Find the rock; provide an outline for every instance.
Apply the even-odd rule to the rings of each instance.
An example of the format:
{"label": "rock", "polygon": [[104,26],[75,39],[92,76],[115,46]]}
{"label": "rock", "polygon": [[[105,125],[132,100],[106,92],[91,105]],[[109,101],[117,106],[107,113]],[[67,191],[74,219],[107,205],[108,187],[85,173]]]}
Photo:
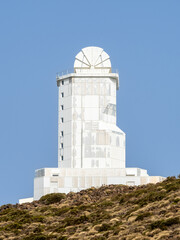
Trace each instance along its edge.
{"label": "rock", "polygon": [[128,222],[132,222],[136,220],[137,216],[131,216],[128,218]]}
{"label": "rock", "polygon": [[157,240],[162,240],[169,239],[168,236],[169,238],[170,232],[171,231],[162,231],[161,233],[160,231],[157,237]]}
{"label": "rock", "polygon": [[109,221],[113,224],[117,222],[121,222],[120,221],[118,218],[114,218]]}

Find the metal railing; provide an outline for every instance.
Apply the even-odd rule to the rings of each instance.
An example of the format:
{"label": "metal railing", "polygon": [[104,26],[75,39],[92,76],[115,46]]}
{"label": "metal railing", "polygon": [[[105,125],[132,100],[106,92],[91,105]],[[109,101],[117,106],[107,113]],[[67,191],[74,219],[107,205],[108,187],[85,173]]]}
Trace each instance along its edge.
{"label": "metal railing", "polygon": [[67,69],[60,72],[58,72],[56,73],[56,77],[61,77],[61,76],[69,74],[74,73],[74,68],[70,68],[72,69]]}
{"label": "metal railing", "polygon": [[[57,72],[56,74],[56,78],[61,77],[61,76],[73,73],[75,73],[74,68],[70,68],[72,69],[67,69],[60,72]],[[116,69],[111,69],[110,73],[114,73],[119,74],[118,70]],[[99,73],[103,73],[103,69],[102,68],[100,72],[99,70]],[[82,73],[85,73],[83,70]]]}

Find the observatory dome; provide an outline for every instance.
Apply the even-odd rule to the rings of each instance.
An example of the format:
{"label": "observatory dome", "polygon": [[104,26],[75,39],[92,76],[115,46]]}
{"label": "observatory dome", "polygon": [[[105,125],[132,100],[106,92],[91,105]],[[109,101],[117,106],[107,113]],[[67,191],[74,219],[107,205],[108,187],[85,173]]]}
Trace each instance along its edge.
{"label": "observatory dome", "polygon": [[101,48],[99,47],[95,47],[91,46],[93,47],[88,47],[84,48],[76,55],[74,65],[74,71],[78,73],[79,72],[83,72],[83,73],[87,72],[103,73],[110,73],[111,71],[111,63],[109,55]]}

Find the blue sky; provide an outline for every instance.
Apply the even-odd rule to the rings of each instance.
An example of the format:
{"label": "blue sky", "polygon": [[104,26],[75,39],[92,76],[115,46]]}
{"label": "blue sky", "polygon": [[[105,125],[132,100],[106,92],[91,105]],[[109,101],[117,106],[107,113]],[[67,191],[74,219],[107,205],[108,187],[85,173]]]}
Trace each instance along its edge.
{"label": "blue sky", "polygon": [[102,47],[111,57],[112,67],[119,70],[120,82],[120,89],[117,94],[117,124],[127,135],[127,166],[145,168],[150,175],[158,175],[165,176],[178,175],[180,171],[180,75],[180,0],[151,0],[147,1],[141,0],[108,1],[52,0],[25,1],[1,0],[0,5],[0,136],[0,204],[15,203],[21,198],[33,196],[33,179],[35,169],[46,167],[57,167],[57,101],[56,72],[66,69],[73,68],[74,57],[83,47],[92,46]]}

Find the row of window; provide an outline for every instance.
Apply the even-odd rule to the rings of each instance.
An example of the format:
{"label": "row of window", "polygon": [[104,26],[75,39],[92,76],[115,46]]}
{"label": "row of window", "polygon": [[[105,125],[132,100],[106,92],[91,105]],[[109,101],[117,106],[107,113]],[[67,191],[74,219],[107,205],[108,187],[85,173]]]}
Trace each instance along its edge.
{"label": "row of window", "polygon": [[[64,96],[64,92],[61,92],[61,98],[65,97]],[[64,119],[62,116],[61,118],[61,123],[65,122],[64,121]],[[61,137],[65,136],[64,135],[64,133],[62,130],[61,132]],[[61,161],[65,160],[64,159],[64,157],[62,154],[61,156]],[[64,147],[63,143],[61,143],[61,149],[65,148]],[[61,105],[61,110],[64,110],[64,105]],[[61,85],[64,85],[64,80],[62,80]]]}
{"label": "row of window", "polygon": [[[61,118],[61,123],[65,122],[64,121],[64,119],[62,116]],[[61,137],[65,136],[64,135],[64,133],[62,130],[61,132]],[[61,156],[61,161],[65,160],[64,159],[64,157],[62,154]],[[64,105],[61,105],[61,110],[64,110]],[[62,142],[61,145],[61,149],[65,148],[64,147]],[[64,97],[64,93],[61,93],[61,97]],[[62,86],[64,83],[64,81],[61,82],[63,82]]]}
{"label": "row of window", "polygon": [[[61,146],[61,149],[64,149],[64,144],[62,142],[60,146]],[[64,156],[62,155],[61,156],[61,160],[63,161],[64,160]],[[62,131],[61,133],[63,133]],[[60,153],[62,154],[62,152]]]}
{"label": "row of window", "polygon": [[[62,116],[61,118],[61,123],[65,122],[64,121],[64,119]],[[65,136],[64,135],[64,133],[62,130],[61,132],[61,137]],[[65,160],[64,159],[64,157],[62,154],[61,156],[61,161]],[[64,147],[63,143],[61,143],[61,149],[65,148]],[[61,105],[61,110],[64,110],[64,105]],[[64,97],[64,93],[62,91],[61,96],[62,97]],[[62,81],[62,85],[64,85],[64,81]]]}
{"label": "row of window", "polygon": [[[65,122],[64,121],[64,118],[62,116],[61,118],[61,123]],[[61,110],[64,110],[64,105],[61,105]]]}
{"label": "row of window", "polygon": [[[61,137],[63,137],[64,136],[64,132],[62,130],[60,133]],[[64,156],[62,154],[61,156],[61,161],[65,160],[64,159]],[[61,143],[61,149],[65,148],[64,147],[63,143]],[[61,118],[61,122],[63,122],[63,118]]]}

